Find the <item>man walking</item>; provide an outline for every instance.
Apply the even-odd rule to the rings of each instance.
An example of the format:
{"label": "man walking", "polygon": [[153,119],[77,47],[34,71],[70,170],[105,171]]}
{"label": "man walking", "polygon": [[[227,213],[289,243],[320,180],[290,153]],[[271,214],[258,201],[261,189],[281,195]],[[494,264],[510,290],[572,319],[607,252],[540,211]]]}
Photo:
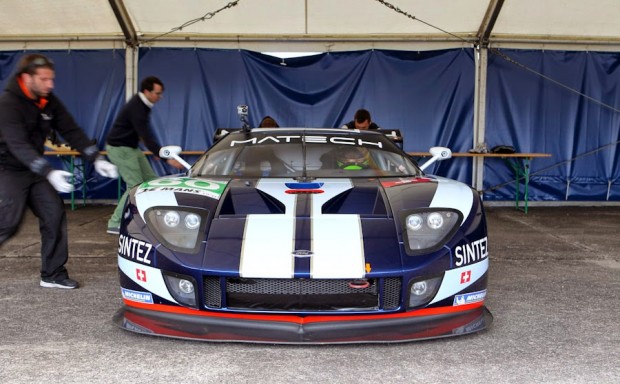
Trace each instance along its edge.
{"label": "man walking", "polygon": [[[164,89],[162,81],[152,75],[141,81],[140,91],[130,99],[120,112],[115,121],[106,139],[106,148],[110,161],[117,166],[121,177],[129,187],[151,180],[157,177],[143,152],[138,146],[141,139],[146,147],[152,152],[155,157],[159,156],[160,146],[155,138],[150,125],[150,115],[152,107],[161,99]],[[116,209],[108,222],[107,233],[118,234],[124,208],[128,194],[128,189],[121,198]],[[178,169],[185,169],[180,163],[170,158],[167,163]]]}
{"label": "man walking", "polygon": [[76,123],[61,101],[53,93],[55,74],[53,62],[44,55],[28,54],[19,60],[15,76],[10,80],[0,100],[0,245],[16,233],[27,205],[39,220],[41,239],[41,255],[40,286],[48,288],[60,288],[73,289],[78,287],[78,283],[70,278],[65,267],[68,257],[67,223],[64,203],[57,192],[71,192],[74,186],[66,180],[72,175],[67,171],[53,169],[44,157],[44,142],[52,130],[59,134],[88,161],[94,162],[96,172],[111,179],[119,176],[116,167],[102,158],[96,147]]}

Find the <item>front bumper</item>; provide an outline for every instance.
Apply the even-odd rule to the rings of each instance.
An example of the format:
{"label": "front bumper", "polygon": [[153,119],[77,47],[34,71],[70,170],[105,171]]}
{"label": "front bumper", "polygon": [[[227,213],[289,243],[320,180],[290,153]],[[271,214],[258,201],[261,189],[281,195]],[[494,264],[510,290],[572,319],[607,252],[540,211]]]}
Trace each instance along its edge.
{"label": "front bumper", "polygon": [[489,310],[483,305],[473,306],[454,312],[429,311],[425,310],[389,315],[355,316],[308,316],[234,315],[197,311],[193,314],[148,310],[124,305],[115,315],[113,320],[115,324],[126,330],[138,333],[168,337],[216,342],[236,342],[282,344],[337,344],[360,343],[388,343],[430,339],[463,335],[484,330],[491,325],[493,318]]}

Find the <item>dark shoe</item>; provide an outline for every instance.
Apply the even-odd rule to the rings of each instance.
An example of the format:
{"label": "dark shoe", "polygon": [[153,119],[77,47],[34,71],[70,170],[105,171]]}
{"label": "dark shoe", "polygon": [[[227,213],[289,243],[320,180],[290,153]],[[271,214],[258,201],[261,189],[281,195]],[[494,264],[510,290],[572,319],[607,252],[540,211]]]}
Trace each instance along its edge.
{"label": "dark shoe", "polygon": [[50,288],[74,289],[75,289],[79,286],[78,282],[69,278],[64,278],[66,279],[55,280],[41,279],[40,284],[41,287]]}
{"label": "dark shoe", "polygon": [[109,234],[118,235],[119,235],[120,231],[121,230],[117,227],[108,227],[106,232]]}

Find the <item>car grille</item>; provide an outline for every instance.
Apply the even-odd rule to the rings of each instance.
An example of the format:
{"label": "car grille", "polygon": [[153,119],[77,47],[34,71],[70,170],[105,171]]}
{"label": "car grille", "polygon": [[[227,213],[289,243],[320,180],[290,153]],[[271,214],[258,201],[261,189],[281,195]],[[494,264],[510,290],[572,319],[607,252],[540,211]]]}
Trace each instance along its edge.
{"label": "car grille", "polygon": [[203,290],[206,308],[217,309],[221,308],[262,311],[353,311],[392,310],[396,309],[400,306],[401,278],[368,279],[369,287],[356,287],[355,280],[349,279],[261,279],[239,278],[224,278],[205,276]]}

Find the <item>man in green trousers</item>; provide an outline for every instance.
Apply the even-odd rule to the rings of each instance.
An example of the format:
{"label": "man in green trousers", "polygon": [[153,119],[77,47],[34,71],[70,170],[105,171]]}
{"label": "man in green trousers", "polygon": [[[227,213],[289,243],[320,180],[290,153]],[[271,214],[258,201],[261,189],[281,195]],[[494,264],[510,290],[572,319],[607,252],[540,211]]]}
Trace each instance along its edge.
{"label": "man in green trousers", "polygon": [[[118,167],[118,171],[121,177],[129,187],[151,180],[157,177],[143,152],[139,147],[140,140],[157,158],[161,147],[155,138],[150,125],[150,115],[152,107],[161,99],[164,89],[162,81],[152,75],[141,81],[140,91],[127,102],[117,117],[106,139],[106,149],[109,160]],[[128,194],[127,190],[121,198],[118,205],[108,223],[107,233],[118,234],[124,208]],[[185,169],[180,163],[173,159],[167,159],[167,163],[177,169]]]}

